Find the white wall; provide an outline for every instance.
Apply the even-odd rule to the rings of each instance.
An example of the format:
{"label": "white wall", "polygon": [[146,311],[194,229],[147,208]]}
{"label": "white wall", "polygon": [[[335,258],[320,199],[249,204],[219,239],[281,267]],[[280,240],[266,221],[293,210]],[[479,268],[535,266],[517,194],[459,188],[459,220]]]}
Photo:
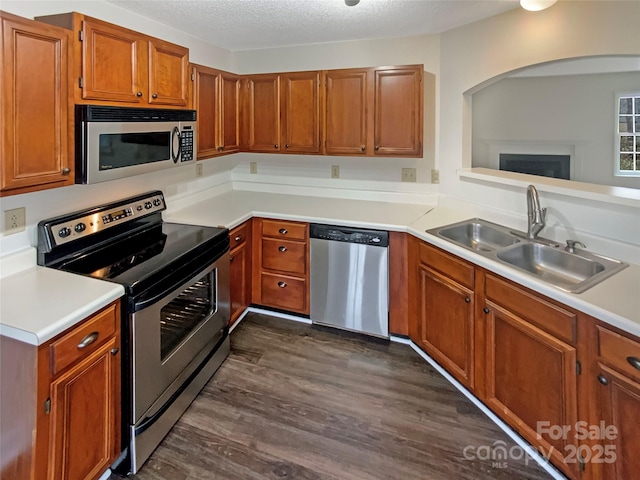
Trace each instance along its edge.
{"label": "white wall", "polygon": [[[531,65],[567,58],[587,56],[617,54],[636,55],[640,54],[640,30],[637,22],[640,17],[640,2],[596,1],[592,2],[560,1],[547,10],[540,12],[529,12],[519,9],[443,33],[441,37],[439,138],[436,160],[441,176],[442,203],[465,203],[484,206],[517,216],[524,226],[526,209],[524,188],[510,188],[486,182],[462,180],[457,173],[458,169],[471,166],[472,122],[470,92],[508,72]],[[551,207],[549,221],[553,227],[546,232],[560,236],[569,231],[579,239],[594,237],[613,240],[627,246],[640,247],[640,211],[636,208],[625,208],[592,202],[576,201],[570,197],[542,192],[541,199],[543,206]]]}
{"label": "white wall", "polygon": [[572,166],[571,179],[576,181],[636,188],[640,188],[640,178],[614,177],[617,117],[615,106],[615,94],[621,92],[640,91],[640,70],[636,72],[626,72],[516,78],[504,78],[472,94],[472,133],[473,139],[472,166],[499,169],[498,143],[504,145],[503,153],[538,153],[555,152],[564,155],[563,149],[572,150],[576,160]]}

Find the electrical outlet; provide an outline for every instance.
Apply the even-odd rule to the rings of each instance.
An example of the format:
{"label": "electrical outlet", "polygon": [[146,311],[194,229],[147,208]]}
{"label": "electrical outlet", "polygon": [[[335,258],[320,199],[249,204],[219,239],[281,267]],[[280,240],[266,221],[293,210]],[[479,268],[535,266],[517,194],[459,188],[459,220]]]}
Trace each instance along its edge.
{"label": "electrical outlet", "polygon": [[416,169],[414,168],[402,168],[402,182],[416,182]]}
{"label": "electrical outlet", "polygon": [[250,162],[250,174],[257,174],[258,172],[257,162]]}
{"label": "electrical outlet", "polygon": [[203,167],[202,163],[197,163],[196,166],[196,175],[197,177],[201,177],[203,174]]}
{"label": "electrical outlet", "polygon": [[331,178],[340,178],[340,169],[339,165],[332,165],[331,168]]}
{"label": "electrical outlet", "polygon": [[26,210],[24,207],[18,208],[4,211],[4,234],[8,235],[20,232],[25,230],[26,222]]}
{"label": "electrical outlet", "polygon": [[440,183],[439,170],[437,169],[432,169],[431,172],[431,183],[434,184],[438,184]]}

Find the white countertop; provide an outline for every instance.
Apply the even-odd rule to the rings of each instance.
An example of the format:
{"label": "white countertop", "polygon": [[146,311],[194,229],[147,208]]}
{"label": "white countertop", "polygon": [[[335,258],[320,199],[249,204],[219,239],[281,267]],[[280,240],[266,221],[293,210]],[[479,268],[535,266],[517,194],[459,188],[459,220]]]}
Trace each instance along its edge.
{"label": "white countertop", "polygon": [[434,206],[350,200],[240,191],[230,191],[194,204],[188,207],[165,216],[165,220],[181,223],[189,223],[232,228],[253,216],[383,229],[395,231],[404,231],[540,293],[640,337],[640,296],[637,291],[640,280],[640,265],[632,265],[581,294],[568,293],[519,270],[482,256],[426,232],[427,230],[475,217],[469,212]]}
{"label": "white countertop", "polygon": [[[35,248],[33,252],[20,252],[23,269],[13,269],[0,279],[0,334],[36,346],[42,344],[76,324],[123,295],[125,291],[121,285],[35,265]],[[23,259],[29,256],[33,257],[33,265],[26,264]],[[13,261],[10,259],[3,259],[3,264]]]}
{"label": "white countertop", "polygon": [[[430,229],[464,220],[475,216],[467,212],[435,206],[241,191],[229,191],[200,201],[180,210],[165,213],[164,220],[172,222],[232,228],[254,216],[406,232],[567,305],[640,337],[640,296],[637,291],[640,275],[640,265],[633,265],[581,294],[573,294],[564,292],[521,271],[477,254],[425,232]],[[3,257],[0,261],[2,268],[0,283],[0,334],[34,345],[40,345],[94,313],[125,293],[121,285],[46,268],[35,266],[35,249],[15,255],[13,260]]]}

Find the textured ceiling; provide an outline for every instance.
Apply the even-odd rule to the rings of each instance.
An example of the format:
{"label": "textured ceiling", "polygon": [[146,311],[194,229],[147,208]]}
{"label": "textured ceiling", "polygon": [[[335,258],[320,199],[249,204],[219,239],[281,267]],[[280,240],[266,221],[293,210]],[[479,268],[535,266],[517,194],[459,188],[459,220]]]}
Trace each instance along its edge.
{"label": "textured ceiling", "polygon": [[518,0],[361,0],[359,4],[353,7],[346,6],[344,0],[107,0],[112,3],[151,19],[189,33],[213,45],[234,51],[362,39],[399,37],[438,33],[519,7]]}

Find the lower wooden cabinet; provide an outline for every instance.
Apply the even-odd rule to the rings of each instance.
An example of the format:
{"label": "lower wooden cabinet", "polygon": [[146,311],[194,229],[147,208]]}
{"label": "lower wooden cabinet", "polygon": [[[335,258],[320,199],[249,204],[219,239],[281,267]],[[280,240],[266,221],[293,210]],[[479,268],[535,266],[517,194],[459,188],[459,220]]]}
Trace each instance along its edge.
{"label": "lower wooden cabinet", "polygon": [[231,304],[230,313],[230,326],[234,323],[246,309],[250,303],[251,293],[251,267],[252,263],[251,232],[251,220],[250,220],[230,230],[230,300]]}
{"label": "lower wooden cabinet", "polygon": [[39,371],[36,470],[36,478],[89,480],[99,478],[115,460],[120,452],[121,373],[120,368],[120,303],[116,301],[61,336],[39,347],[38,352],[38,367]]}
{"label": "lower wooden cabinet", "polygon": [[252,302],[264,306],[305,315],[309,315],[309,227],[307,223],[253,218],[253,246],[254,252]]}

